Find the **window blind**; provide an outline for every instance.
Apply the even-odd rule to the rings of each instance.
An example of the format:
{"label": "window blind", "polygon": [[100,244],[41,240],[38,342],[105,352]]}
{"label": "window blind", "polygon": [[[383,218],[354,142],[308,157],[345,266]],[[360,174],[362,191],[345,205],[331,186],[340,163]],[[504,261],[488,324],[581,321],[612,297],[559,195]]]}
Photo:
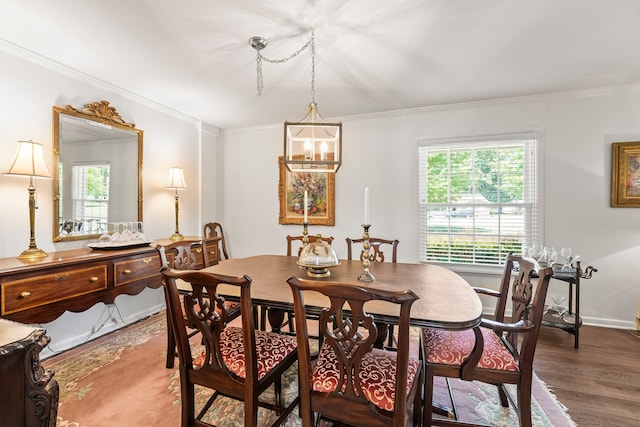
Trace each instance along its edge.
{"label": "window blind", "polygon": [[522,249],[539,240],[541,229],[539,209],[537,135],[531,134],[484,137],[449,140],[420,140],[418,149],[419,161],[420,260],[428,262],[485,265],[491,266],[502,265],[508,252],[522,253]]}

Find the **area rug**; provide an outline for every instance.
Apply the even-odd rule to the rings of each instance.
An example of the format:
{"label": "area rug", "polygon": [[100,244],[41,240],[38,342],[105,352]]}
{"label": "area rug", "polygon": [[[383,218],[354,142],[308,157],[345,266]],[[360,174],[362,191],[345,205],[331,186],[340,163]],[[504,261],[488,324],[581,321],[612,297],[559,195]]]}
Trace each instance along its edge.
{"label": "area rug", "polygon": [[[142,426],[173,427],[180,425],[180,389],[178,369],[165,369],[166,339],[165,313],[161,312],[142,321],[82,346],[43,361],[44,368],[55,370],[55,377],[60,387],[60,400],[57,423],[58,427]],[[518,426],[518,419],[514,411],[500,406],[496,387],[474,382],[453,381],[453,387],[457,406],[462,420],[504,427]],[[565,409],[541,381],[535,376],[533,387],[533,426],[571,427],[575,425],[566,413]],[[207,414],[207,420],[221,427],[243,426],[243,406],[230,399],[217,399],[214,409]],[[295,367],[288,371],[283,385],[286,399],[291,402],[297,394],[297,375]],[[448,406],[449,402],[444,381],[438,381],[435,393],[436,401]],[[275,418],[272,412],[260,409],[259,418],[260,425],[268,425]],[[286,426],[300,426],[300,421],[295,411],[286,422]],[[201,406],[208,396],[206,391],[198,390],[197,404]],[[260,398],[268,401],[273,401],[273,393],[268,389]]]}

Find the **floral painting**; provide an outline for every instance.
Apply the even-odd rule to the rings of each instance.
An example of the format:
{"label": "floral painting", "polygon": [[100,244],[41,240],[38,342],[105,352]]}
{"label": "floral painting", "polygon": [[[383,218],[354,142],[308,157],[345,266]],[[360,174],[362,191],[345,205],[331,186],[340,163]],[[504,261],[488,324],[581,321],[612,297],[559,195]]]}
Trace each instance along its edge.
{"label": "floral painting", "polygon": [[279,224],[302,224],[304,215],[304,194],[307,190],[307,212],[309,224],[318,225],[335,225],[334,193],[335,189],[335,174],[324,172],[291,172],[286,168],[282,155],[278,159],[280,174],[279,191],[280,207]]}
{"label": "floral painting", "polygon": [[622,142],[612,144],[612,168],[611,191],[611,207],[640,207],[640,142]]}

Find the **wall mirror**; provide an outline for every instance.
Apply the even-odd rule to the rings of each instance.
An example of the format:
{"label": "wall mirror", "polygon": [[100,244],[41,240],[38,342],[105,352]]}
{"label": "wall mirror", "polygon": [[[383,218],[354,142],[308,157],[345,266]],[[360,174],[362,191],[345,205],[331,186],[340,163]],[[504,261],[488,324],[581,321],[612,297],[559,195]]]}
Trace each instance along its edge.
{"label": "wall mirror", "polygon": [[69,105],[65,107],[53,106],[53,242],[95,239],[105,232],[108,224],[123,222],[142,221],[142,177],[143,131],[122,119],[116,109],[105,100],[84,105],[81,110]]}

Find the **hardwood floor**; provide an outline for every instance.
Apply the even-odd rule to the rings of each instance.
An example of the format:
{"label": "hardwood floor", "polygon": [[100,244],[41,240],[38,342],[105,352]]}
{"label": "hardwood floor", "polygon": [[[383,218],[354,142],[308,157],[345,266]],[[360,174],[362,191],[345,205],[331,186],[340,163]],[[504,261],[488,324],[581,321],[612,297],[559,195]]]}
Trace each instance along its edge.
{"label": "hardwood floor", "polygon": [[542,327],[534,362],[534,370],[568,409],[569,414],[579,427],[628,427],[640,425],[640,332],[587,326],[583,326],[580,331],[580,349],[573,348],[574,336],[556,328]]}

